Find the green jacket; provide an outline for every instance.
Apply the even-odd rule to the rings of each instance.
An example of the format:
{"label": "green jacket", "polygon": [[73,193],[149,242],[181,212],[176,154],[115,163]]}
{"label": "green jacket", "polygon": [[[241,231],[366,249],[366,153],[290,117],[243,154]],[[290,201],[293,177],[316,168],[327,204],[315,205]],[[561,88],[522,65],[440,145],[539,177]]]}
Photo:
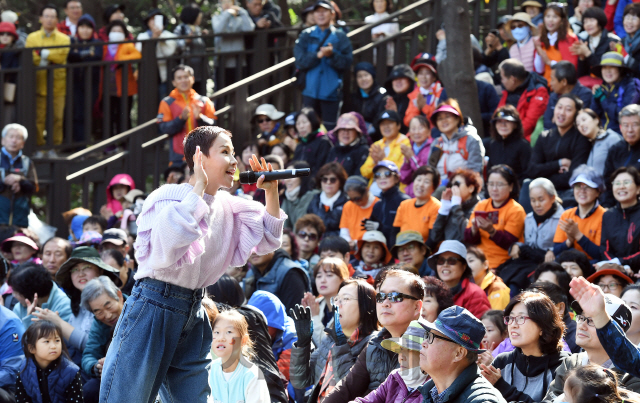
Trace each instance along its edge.
{"label": "green jacket", "polygon": [[[556,398],[564,393],[564,383],[568,372],[573,369],[582,365],[586,365],[587,361],[587,352],[583,352],[571,355],[563,360],[556,370],[555,378],[551,383],[542,403],[552,403]],[[640,394],[640,379],[613,367],[611,369],[617,374],[619,381],[619,385],[623,386],[627,389]]]}
{"label": "green jacket", "polygon": [[[448,388],[446,393],[443,399],[443,403],[506,403],[500,392],[489,383],[480,373],[476,364],[472,364],[464,370]],[[435,385],[434,380],[430,380],[420,388],[424,399],[423,403],[433,403],[430,391]]]}
{"label": "green jacket", "polygon": [[299,197],[296,201],[291,201],[285,198],[282,203],[281,209],[289,216],[285,222],[284,226],[285,228],[294,229],[296,221],[301,217],[307,213],[308,206],[315,195],[320,193],[320,191],[316,189],[307,191],[302,197]]}

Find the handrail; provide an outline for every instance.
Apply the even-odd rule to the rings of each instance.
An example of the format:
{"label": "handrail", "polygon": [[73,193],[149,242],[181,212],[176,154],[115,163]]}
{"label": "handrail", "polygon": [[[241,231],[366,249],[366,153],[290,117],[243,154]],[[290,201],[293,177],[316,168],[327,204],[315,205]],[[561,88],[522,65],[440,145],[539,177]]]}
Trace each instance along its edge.
{"label": "handrail", "polygon": [[397,17],[406,13],[433,0],[420,0],[406,7],[396,11],[388,16],[374,23],[367,24],[348,33],[347,36],[350,37],[358,34],[369,29],[388,22],[396,18]]}
{"label": "handrail", "polygon": [[366,45],[353,51],[354,56],[375,46],[378,46],[390,41],[394,40],[412,30],[433,20],[433,17],[427,17],[408,26],[403,29],[395,34],[386,37],[378,41],[369,43]]}
{"label": "handrail", "polygon": [[123,151],[103,160],[97,163],[86,168],[80,170],[72,174],[66,176],[66,180],[69,181],[74,179],[84,174],[100,167],[120,158],[125,155],[129,151]]}
{"label": "handrail", "polygon": [[125,137],[127,137],[131,134],[138,131],[157,123],[157,119],[155,118],[148,121],[126,131],[102,141],[85,149],[70,155],[65,158],[68,161],[72,161],[106,145],[117,142]]}

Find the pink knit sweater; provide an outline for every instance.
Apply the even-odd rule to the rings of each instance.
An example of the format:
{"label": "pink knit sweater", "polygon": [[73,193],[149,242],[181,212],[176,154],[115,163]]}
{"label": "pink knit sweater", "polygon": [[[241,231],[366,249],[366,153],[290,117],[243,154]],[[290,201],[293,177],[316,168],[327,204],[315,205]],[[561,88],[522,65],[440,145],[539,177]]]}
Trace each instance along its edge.
{"label": "pink knit sweater", "polygon": [[144,203],[143,210],[137,219],[138,235],[134,247],[139,267],[134,279],[152,278],[190,289],[202,288],[215,283],[230,266],[241,266],[245,264],[254,248],[258,254],[266,254],[280,248],[283,225],[287,215],[281,210],[279,219],[271,216],[260,203],[233,196],[224,191],[219,191],[215,197],[207,194],[202,199],[192,192],[193,188],[190,184],[165,185],[151,193]]}

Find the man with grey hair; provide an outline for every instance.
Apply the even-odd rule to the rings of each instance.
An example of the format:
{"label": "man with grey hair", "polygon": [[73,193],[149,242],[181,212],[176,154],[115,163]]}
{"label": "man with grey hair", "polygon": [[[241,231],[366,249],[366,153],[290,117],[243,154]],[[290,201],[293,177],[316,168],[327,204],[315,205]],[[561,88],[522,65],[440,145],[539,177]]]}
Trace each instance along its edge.
{"label": "man with grey hair", "polygon": [[640,170],[640,105],[636,104],[631,104],[624,107],[619,113],[620,130],[625,142],[620,142],[614,145],[610,148],[605,162],[604,173],[605,182],[607,183],[607,190],[605,194],[604,207],[612,207],[617,203],[613,197],[610,180],[611,175],[617,168],[632,166]]}
{"label": "man with grey hair", "polygon": [[94,319],[82,357],[82,368],[84,372],[92,377],[83,387],[84,402],[98,402],[99,398],[100,384],[103,366],[108,347],[112,339],[113,331],[122,310],[124,302],[127,298],[107,276],[102,276],[90,280],[82,291],[80,305],[94,314]]}
{"label": "man with grey hair", "polygon": [[0,152],[0,225],[15,225],[21,227],[28,227],[28,217],[30,210],[31,195],[37,190],[37,176],[34,165],[29,158],[21,153],[29,134],[24,126],[13,123],[5,126],[2,131],[2,148]]}

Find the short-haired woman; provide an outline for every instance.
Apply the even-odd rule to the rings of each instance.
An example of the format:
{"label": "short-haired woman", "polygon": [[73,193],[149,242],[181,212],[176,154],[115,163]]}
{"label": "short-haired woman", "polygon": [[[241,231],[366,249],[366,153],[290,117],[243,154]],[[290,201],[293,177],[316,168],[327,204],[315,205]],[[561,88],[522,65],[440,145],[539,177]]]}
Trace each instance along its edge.
{"label": "short-haired woman", "polygon": [[562,351],[563,346],[562,339],[565,327],[561,317],[550,298],[542,293],[534,292],[525,292],[513,298],[504,311],[504,319],[508,327],[511,342],[516,348],[511,352],[500,354],[489,367],[481,363],[482,375],[500,391],[506,401],[518,401],[533,402],[542,400],[550,383],[555,377],[555,370],[569,353]]}
{"label": "short-haired woman", "polygon": [[336,162],[330,162],[321,167],[316,176],[316,187],[321,189],[321,193],[315,195],[308,206],[307,213],[315,214],[322,219],[326,227],[325,232],[325,236],[335,236],[339,235],[339,226],[344,204],[348,201],[347,195],[342,190],[347,178],[347,175],[342,165]]}

